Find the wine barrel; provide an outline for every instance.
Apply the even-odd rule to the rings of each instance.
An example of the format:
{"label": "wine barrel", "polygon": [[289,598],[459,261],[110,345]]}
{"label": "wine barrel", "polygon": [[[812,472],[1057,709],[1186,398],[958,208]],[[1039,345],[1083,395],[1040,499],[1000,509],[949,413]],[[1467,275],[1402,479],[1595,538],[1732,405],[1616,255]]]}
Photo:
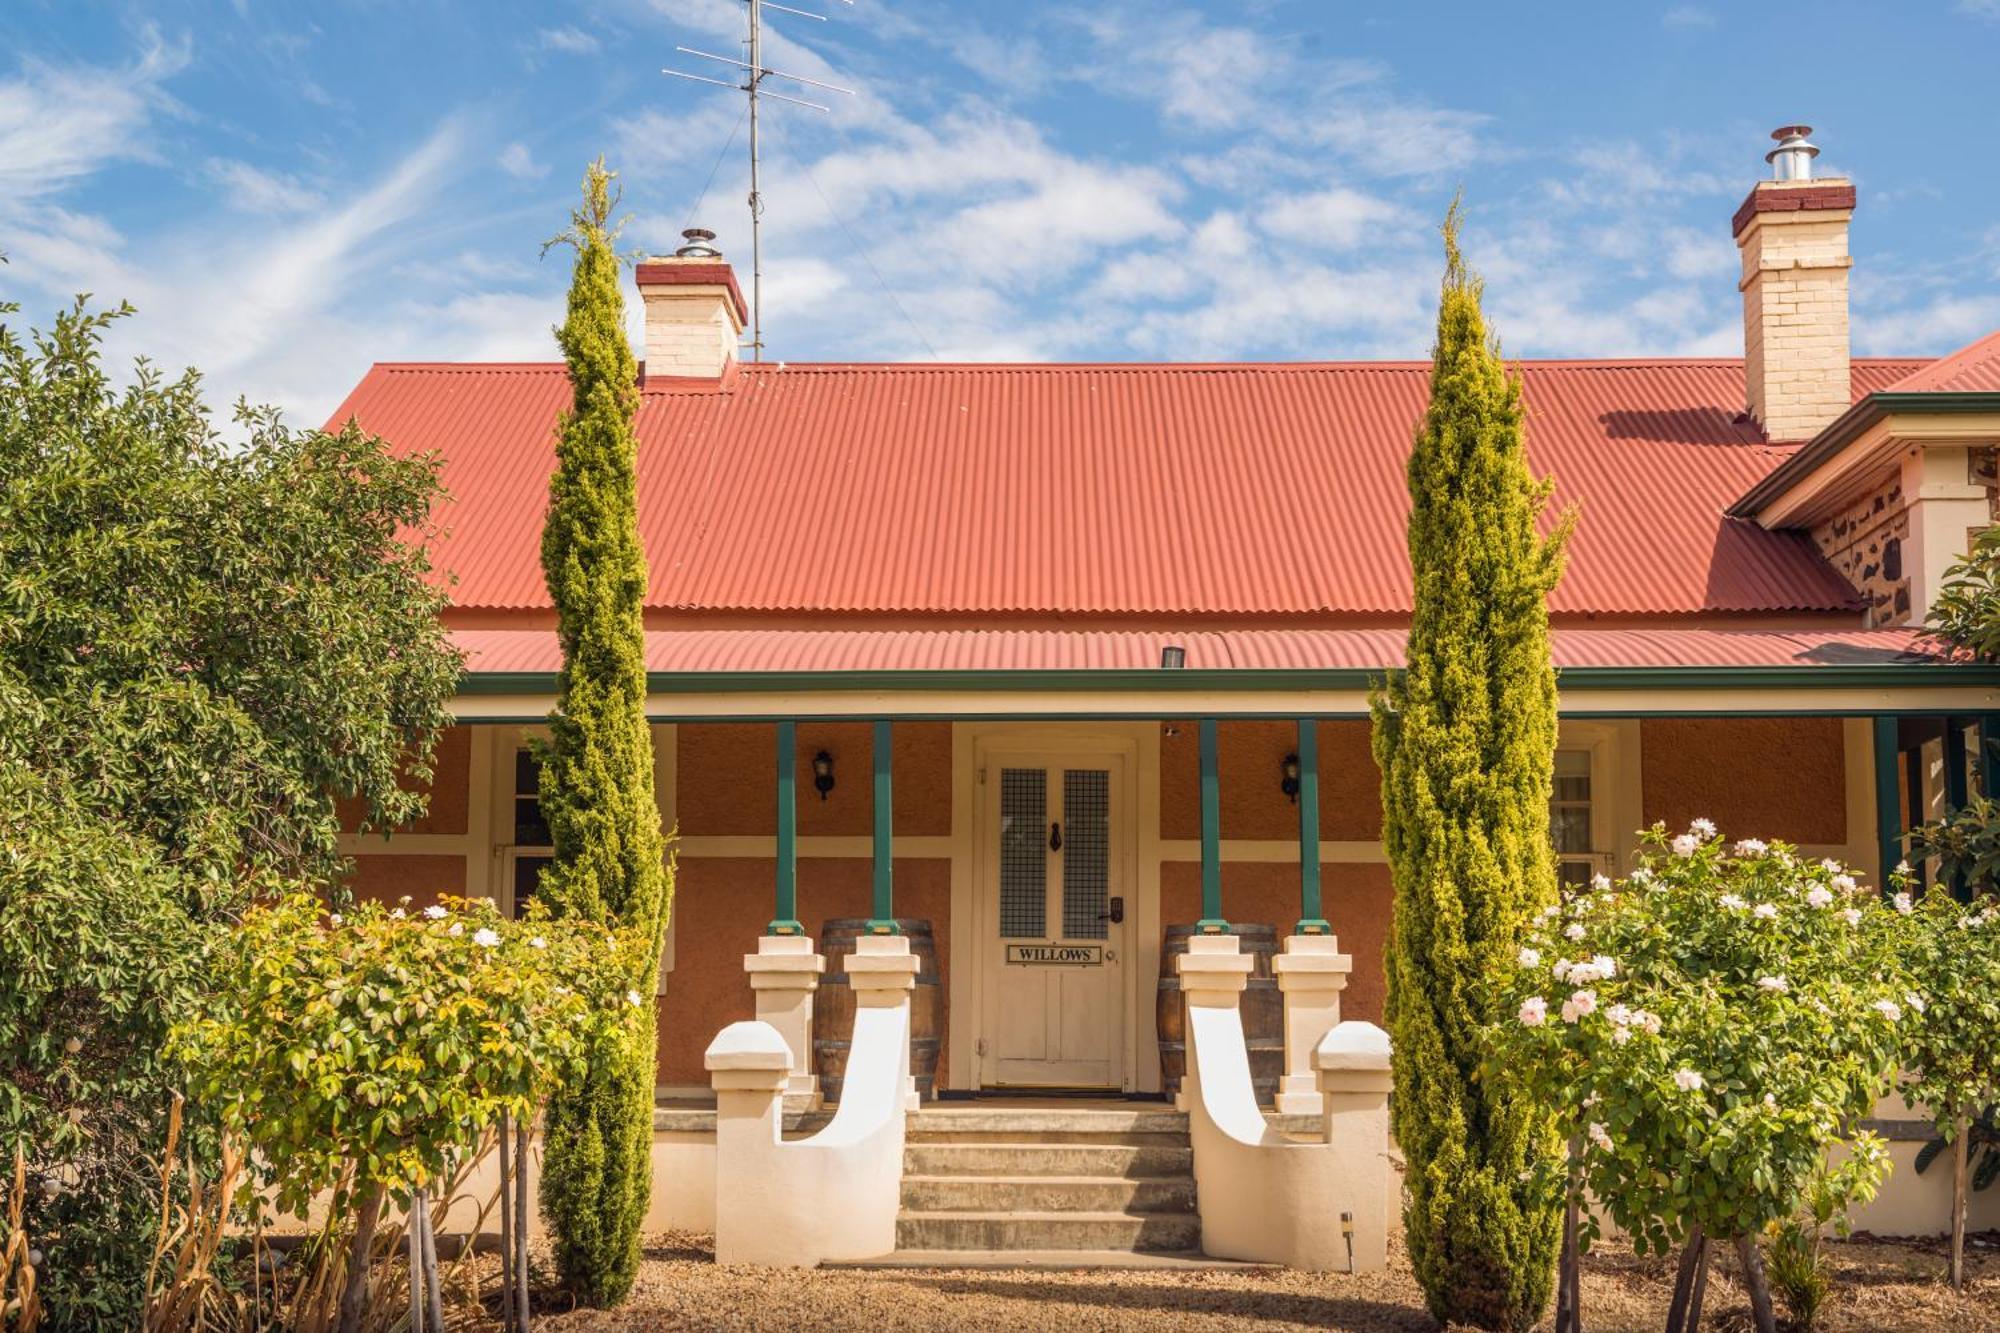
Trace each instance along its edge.
{"label": "wine barrel", "polygon": [[[825,921],[819,946],[828,963],[814,998],[814,1065],[825,1100],[838,1101],[848,1060],[854,1021],[854,996],[845,967],[845,959],[855,951],[856,940],[868,933],[866,918],[838,918]],[[942,989],[932,924],[928,919],[898,919],[897,927],[920,962],[911,1004],[911,1070],[920,1096],[927,1100],[933,1097],[940,1046]]]}
{"label": "wine barrel", "polygon": [[[1284,1069],[1282,995],[1270,963],[1279,951],[1278,931],[1270,924],[1231,924],[1242,952],[1254,960],[1241,1000],[1241,1014],[1248,1050],[1253,1086],[1260,1102],[1272,1106]],[[1162,949],[1156,1008],[1157,1030],[1164,1091],[1170,1097],[1176,1093],[1186,1072],[1185,1017],[1181,980],[1174,960],[1188,951],[1188,939],[1199,932],[1191,925],[1173,925],[1166,928]]]}

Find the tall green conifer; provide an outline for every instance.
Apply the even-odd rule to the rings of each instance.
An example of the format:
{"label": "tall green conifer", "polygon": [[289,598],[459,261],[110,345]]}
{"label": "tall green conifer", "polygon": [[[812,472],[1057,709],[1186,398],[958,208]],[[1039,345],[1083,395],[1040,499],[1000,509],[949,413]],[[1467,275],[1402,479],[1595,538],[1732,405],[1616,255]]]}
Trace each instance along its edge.
{"label": "tall green conifer", "polygon": [[652,779],[652,747],[645,711],[646,682],[642,611],[649,575],[638,530],[636,498],[636,369],[624,324],[610,174],[600,158],[588,170],[571,228],[554,242],[574,246],[576,258],[565,323],[556,331],[573,387],[573,408],[561,419],[541,552],[546,581],[557,612],[563,661],[550,740],[541,750],[540,800],[556,853],[537,890],[555,913],[600,921],[652,946],[635,955],[630,989],[638,998],[620,1038],[594,1053],[588,1077],[563,1088],[550,1103],[541,1194],[564,1283],[586,1304],[616,1304],[631,1288],[639,1258],[639,1229],[649,1201],[658,945],[672,897]]}
{"label": "tall green conifer", "polygon": [[1536,525],[1550,492],[1526,466],[1520,384],[1508,376],[1481,312],[1482,283],[1463,266],[1455,202],[1443,227],[1446,255],[1428,407],[1408,467],[1414,608],[1405,669],[1375,699],[1374,751],[1383,779],[1385,842],[1396,894],[1393,935],[1387,952],[1388,1021],[1394,1045],[1394,1131],[1407,1160],[1406,1237],[1415,1272],[1436,1318],[1498,1330],[1526,1330],[1537,1321],[1550,1295],[1560,1224],[1547,1169],[1560,1148],[1548,1110],[1505,1095],[1482,1077],[1479,1026],[1491,1018],[1501,970],[1515,965],[1523,925],[1557,894],[1548,823],[1557,721],[1545,598],[1560,577],[1570,518],[1545,540]]}

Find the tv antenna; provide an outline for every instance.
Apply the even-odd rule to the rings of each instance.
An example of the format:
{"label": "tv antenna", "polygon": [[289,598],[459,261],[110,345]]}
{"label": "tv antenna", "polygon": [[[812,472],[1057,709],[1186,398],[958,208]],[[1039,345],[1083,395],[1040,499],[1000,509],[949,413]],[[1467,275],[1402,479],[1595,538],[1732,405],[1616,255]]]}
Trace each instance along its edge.
{"label": "tv antenna", "polygon": [[[752,240],[752,359],[760,362],[764,344],[761,331],[761,219],[763,203],[759,187],[760,144],[759,129],[759,100],[765,98],[828,113],[829,106],[761,89],[766,77],[775,77],[808,87],[851,96],[854,90],[764,66],[762,55],[762,10],[769,9],[824,23],[826,16],[766,0],[743,0],[747,8],[747,61],[679,45],[677,52],[733,66],[745,72],[743,84],[664,67],[662,73],[673,77],[730,88],[747,94],[750,185],[748,198]],[[854,0],[840,0],[851,6]]]}

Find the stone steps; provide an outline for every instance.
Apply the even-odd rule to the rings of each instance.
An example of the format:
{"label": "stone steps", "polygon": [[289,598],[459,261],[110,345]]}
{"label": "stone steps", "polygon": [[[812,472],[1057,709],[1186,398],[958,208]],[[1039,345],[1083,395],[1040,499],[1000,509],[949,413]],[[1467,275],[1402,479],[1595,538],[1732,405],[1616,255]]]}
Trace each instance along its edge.
{"label": "stone steps", "polygon": [[897,1222],[897,1250],[1053,1251],[1062,1250],[1185,1251],[1199,1247],[1199,1218],[1189,1213],[938,1211],[904,1210]]}
{"label": "stone steps", "polygon": [[902,1206],[911,1213],[973,1210],[1023,1212],[1080,1212],[1141,1214],[1191,1212],[1195,1205],[1194,1181],[1187,1177],[1143,1178],[1038,1175],[1022,1176],[931,1176],[906,1174],[903,1181]]}
{"label": "stone steps", "polygon": [[1163,1110],[981,1106],[925,1109],[911,1113],[907,1126],[902,1201],[895,1252],[876,1262],[900,1266],[1069,1267],[1124,1266],[1147,1259],[1198,1262],[1200,1233],[1186,1116]]}

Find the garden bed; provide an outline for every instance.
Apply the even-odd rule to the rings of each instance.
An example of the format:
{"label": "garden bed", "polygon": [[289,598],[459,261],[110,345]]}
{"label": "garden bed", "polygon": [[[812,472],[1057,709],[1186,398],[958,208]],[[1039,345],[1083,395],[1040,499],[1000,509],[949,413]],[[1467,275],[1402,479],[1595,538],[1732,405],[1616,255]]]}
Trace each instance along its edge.
{"label": "garden bed", "polygon": [[[1327,1329],[1380,1331],[1433,1329],[1399,1247],[1385,1273],[1355,1276],[1270,1270],[1201,1271],[842,1270],[784,1271],[716,1266],[708,1237],[666,1236],[652,1240],[631,1302],[615,1312],[582,1311],[537,1319],[536,1328],[563,1333],[623,1333],[627,1330],[808,1328],[819,1330],[910,1330],[996,1328],[1065,1328],[1103,1330]],[[1967,1293],[1955,1296],[1943,1283],[1943,1246],[1857,1239],[1829,1245],[1837,1289],[1819,1327],[1839,1333],[1947,1330],[1951,1333],[2000,1333],[2000,1235],[1989,1233],[1970,1249]],[[1662,1328],[1672,1275],[1669,1265],[1607,1250],[1586,1258],[1582,1285],[1585,1326],[1594,1333]],[[1750,1328],[1748,1304],[1729,1260],[1719,1260],[1710,1277],[1706,1329]]]}

